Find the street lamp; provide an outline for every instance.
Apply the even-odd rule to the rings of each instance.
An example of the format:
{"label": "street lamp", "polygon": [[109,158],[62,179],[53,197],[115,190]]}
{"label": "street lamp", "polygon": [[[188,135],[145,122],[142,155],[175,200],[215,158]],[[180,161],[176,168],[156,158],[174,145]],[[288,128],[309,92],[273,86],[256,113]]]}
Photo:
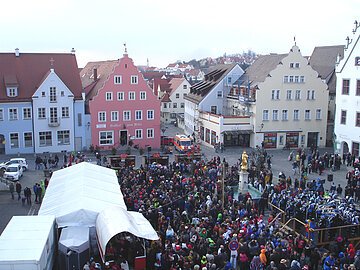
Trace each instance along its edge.
{"label": "street lamp", "polygon": [[264,125],[263,121],[260,126],[260,132],[261,132],[264,126]]}

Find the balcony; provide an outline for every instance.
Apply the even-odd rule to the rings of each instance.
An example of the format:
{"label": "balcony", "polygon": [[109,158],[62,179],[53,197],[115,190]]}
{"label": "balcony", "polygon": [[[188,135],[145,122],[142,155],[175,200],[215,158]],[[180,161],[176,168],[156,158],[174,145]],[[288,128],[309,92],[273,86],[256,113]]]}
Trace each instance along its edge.
{"label": "balcony", "polygon": [[60,124],[60,117],[51,117],[49,118],[48,119],[48,126],[51,127],[58,127]]}

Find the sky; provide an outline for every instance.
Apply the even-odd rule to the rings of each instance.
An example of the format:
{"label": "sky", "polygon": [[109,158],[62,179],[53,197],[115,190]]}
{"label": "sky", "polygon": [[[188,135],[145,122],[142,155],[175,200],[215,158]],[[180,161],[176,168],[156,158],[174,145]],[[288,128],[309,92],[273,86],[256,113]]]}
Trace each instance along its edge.
{"label": "sky", "polygon": [[164,67],[178,60],[185,61],[207,57],[216,57],[251,50],[258,54],[287,53],[294,43],[294,36],[303,56],[310,55],[316,46],[345,45],[347,35],[351,38],[355,20],[360,21],[360,0],[305,0],[299,1],[277,0],[254,0],[250,1],[230,0],[215,1],[195,0],[170,1],[160,0],[103,0],[99,1],[87,0],[23,0],[11,1],[7,0],[1,3],[0,27],[1,31],[0,52],[13,52],[16,47],[22,52],[49,52],[66,53],[75,48],[79,68],[91,61],[112,60],[121,58],[124,52],[124,43],[126,43],[128,53],[136,65],[146,65],[148,58],[150,66]]}

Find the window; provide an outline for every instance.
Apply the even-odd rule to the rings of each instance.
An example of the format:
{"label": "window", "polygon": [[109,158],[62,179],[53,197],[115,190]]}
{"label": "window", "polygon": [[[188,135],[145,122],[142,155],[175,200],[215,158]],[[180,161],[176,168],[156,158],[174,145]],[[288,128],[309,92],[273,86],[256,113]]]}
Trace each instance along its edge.
{"label": "window", "polygon": [[140,92],[140,100],[146,100],[146,92],[142,92],[144,91]]}
{"label": "window", "polygon": [[123,111],[123,121],[130,121],[131,119],[131,111]]}
{"label": "window", "polygon": [[309,90],[307,90],[307,100],[310,100],[311,91]]}
{"label": "window", "polygon": [[142,129],[136,129],[135,132],[135,138],[138,139],[142,139]]}
{"label": "window", "polygon": [[296,100],[300,100],[301,98],[301,90],[296,90],[295,94],[295,98]]}
{"label": "window", "polygon": [[135,113],[135,120],[142,120],[142,110],[136,110]]}
{"label": "window", "polygon": [[315,100],[315,90],[311,90],[311,99],[314,100]]}
{"label": "window", "polygon": [[217,91],[217,98],[222,98],[223,96],[223,92],[220,90],[221,91]]}
{"label": "window", "polygon": [[77,124],[78,126],[82,126],[82,115],[83,114],[79,113],[77,115]]}
{"label": "window", "polygon": [[167,108],[167,103],[163,103],[163,108]]}
{"label": "window", "polygon": [[282,119],[283,121],[287,121],[288,119],[288,110],[282,110]]}
{"label": "window", "polygon": [[131,78],[131,84],[138,84],[138,76],[136,75],[132,75]]}
{"label": "window", "polygon": [[288,83],[289,77],[288,76],[284,76],[284,80],[283,81],[284,83]]}
{"label": "window", "polygon": [[179,98],[180,94],[178,93],[176,93],[176,98]]}
{"label": "window", "polygon": [[341,124],[345,125],[346,123],[347,111],[345,110],[341,110],[341,117],[340,124]]}
{"label": "window", "polygon": [[349,95],[350,80],[348,79],[343,79],[342,84],[342,94],[345,95]]}
{"label": "window", "polygon": [[291,100],[292,98],[292,90],[287,90],[287,100]]}
{"label": "window", "polygon": [[185,103],[180,103],[180,108],[184,108],[185,107]]}
{"label": "window", "polygon": [[62,107],[62,118],[69,118],[69,107]]}
{"label": "window", "polygon": [[153,128],[149,128],[148,130],[147,128],[147,138],[154,138],[154,129]]}
{"label": "window", "polygon": [[57,123],[59,122],[58,118],[57,107],[50,107],[50,123]]}
{"label": "window", "polygon": [[24,120],[28,120],[32,118],[31,108],[23,108],[23,118]]}
{"label": "window", "polygon": [[154,118],[154,110],[147,110],[147,120],[153,120]]}
{"label": "window", "polygon": [[289,83],[293,83],[294,81],[294,76],[289,76]]}
{"label": "window", "polygon": [[24,132],[24,146],[27,147],[31,147],[33,146],[32,141],[32,132]]}
{"label": "window", "polygon": [[173,103],[173,108],[177,108],[177,103]]}
{"label": "window", "polygon": [[187,93],[184,93],[183,96],[184,99],[187,95]]}
{"label": "window", "polygon": [[119,112],[117,111],[111,111],[111,121],[119,121]]}
{"label": "window", "polygon": [[211,113],[216,114],[217,112],[217,106],[211,106]]}
{"label": "window", "polygon": [[264,121],[268,121],[269,119],[269,110],[263,110],[263,119]]}
{"label": "window", "polygon": [[300,63],[295,63],[295,68],[300,68]]}
{"label": "window", "polygon": [[46,117],[46,108],[38,108],[38,119],[45,119]]}
{"label": "window", "polygon": [[61,97],[64,97],[65,95],[64,91],[61,91]]}
{"label": "window", "polygon": [[51,131],[47,131],[43,132],[39,132],[39,145],[43,147],[46,146],[52,146],[52,135]]}
{"label": "window", "polygon": [[321,120],[321,109],[316,109],[316,120]]}
{"label": "window", "polygon": [[290,63],[290,68],[294,68],[294,63]]}
{"label": "window", "polygon": [[294,81],[295,83],[299,83],[299,76],[294,76]]}
{"label": "window", "polygon": [[124,100],[124,92],[117,92],[117,99],[121,101]]}
{"label": "window", "polygon": [[274,121],[278,121],[278,110],[273,110],[272,119]]}
{"label": "window", "polygon": [[57,102],[56,93],[56,87],[50,87],[50,93],[49,98],[50,102]]}
{"label": "window", "polygon": [[61,131],[57,131],[57,135],[58,145],[69,145],[70,143],[70,131],[68,130],[59,130]]}
{"label": "window", "polygon": [[7,88],[7,93],[8,97],[16,97],[17,95],[17,88],[11,87],[12,88]]}
{"label": "window", "polygon": [[305,81],[305,80],[304,76],[300,76],[300,83],[304,83]]}
{"label": "window", "polygon": [[113,145],[113,131],[103,131],[99,132],[99,144],[102,145]]}
{"label": "window", "polygon": [[355,125],[356,127],[360,127],[360,112],[356,112],[356,121]]}
{"label": "window", "polygon": [[129,91],[129,100],[135,100],[135,92],[131,91],[130,93]]}
{"label": "window", "polygon": [[9,108],[9,120],[18,120],[18,113],[17,108]]}
{"label": "window", "polygon": [[280,90],[272,90],[272,99],[275,100],[275,99],[278,100],[280,99]]}
{"label": "window", "polygon": [[105,111],[102,111],[98,112],[98,122],[106,122],[106,112]]}
{"label": "window", "polygon": [[105,93],[106,95],[106,101],[112,101],[113,99],[113,93],[111,92],[107,92]]}
{"label": "window", "polygon": [[10,133],[10,148],[19,148],[19,137],[18,133]]}
{"label": "window", "polygon": [[114,78],[114,84],[122,84],[122,76],[120,75],[115,75]]}
{"label": "window", "polygon": [[42,91],[41,96],[43,97],[47,96],[46,95],[45,91]]}
{"label": "window", "polygon": [[300,110],[296,109],[293,111],[293,119],[294,121],[298,121],[299,119],[299,111]]}
{"label": "window", "polygon": [[187,85],[185,83],[183,86],[183,89],[187,89]]}
{"label": "window", "polygon": [[356,89],[356,96],[360,96],[360,80],[357,80]]}
{"label": "window", "polygon": [[232,78],[231,77],[227,77],[227,83],[230,84],[231,84]]}
{"label": "window", "polygon": [[310,116],[310,110],[305,110],[305,120],[310,120],[311,119]]}
{"label": "window", "polygon": [[0,109],[0,121],[3,121],[4,119],[4,113],[3,109]]}

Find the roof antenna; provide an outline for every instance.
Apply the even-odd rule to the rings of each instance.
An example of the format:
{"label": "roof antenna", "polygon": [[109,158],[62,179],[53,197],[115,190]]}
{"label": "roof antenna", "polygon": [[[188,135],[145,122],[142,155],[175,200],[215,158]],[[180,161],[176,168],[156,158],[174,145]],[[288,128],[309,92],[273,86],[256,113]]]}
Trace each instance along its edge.
{"label": "roof antenna", "polygon": [[127,53],[127,51],[126,42],[122,45],[124,45],[124,51],[126,55]]}

